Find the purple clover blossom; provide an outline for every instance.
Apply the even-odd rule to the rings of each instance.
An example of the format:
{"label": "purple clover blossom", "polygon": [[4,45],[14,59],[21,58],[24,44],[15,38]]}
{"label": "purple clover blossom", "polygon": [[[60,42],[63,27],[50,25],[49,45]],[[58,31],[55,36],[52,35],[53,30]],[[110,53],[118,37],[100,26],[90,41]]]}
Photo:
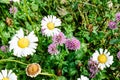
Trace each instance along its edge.
{"label": "purple clover blossom", "polygon": [[116,13],[115,18],[116,16],[116,21],[120,21],[120,12],[118,13]]}
{"label": "purple clover blossom", "polygon": [[98,71],[98,63],[94,61],[91,59],[88,61],[88,65],[90,73],[90,78],[94,78],[96,74]]}
{"label": "purple clover blossom", "polygon": [[48,51],[51,55],[55,55],[59,53],[59,51],[57,49],[57,45],[53,43],[48,46]]}
{"label": "purple clover blossom", "polygon": [[7,52],[8,46],[4,45],[0,47],[0,50],[4,52]]}
{"label": "purple clover blossom", "polygon": [[70,50],[76,50],[80,48],[80,41],[74,37],[71,39],[66,39],[65,46]]}
{"label": "purple clover blossom", "polygon": [[117,54],[117,57],[120,61],[120,50]]}
{"label": "purple clover blossom", "polygon": [[114,29],[117,28],[117,23],[113,21],[110,21],[108,25],[110,29]]}
{"label": "purple clover blossom", "polygon": [[61,44],[65,43],[66,39],[64,34],[61,32],[57,35],[54,35],[52,39],[53,41],[53,43],[63,45]]}
{"label": "purple clover blossom", "polygon": [[16,14],[18,10],[17,9],[17,8],[12,6],[11,8],[10,6],[9,12],[10,10],[10,14]]}

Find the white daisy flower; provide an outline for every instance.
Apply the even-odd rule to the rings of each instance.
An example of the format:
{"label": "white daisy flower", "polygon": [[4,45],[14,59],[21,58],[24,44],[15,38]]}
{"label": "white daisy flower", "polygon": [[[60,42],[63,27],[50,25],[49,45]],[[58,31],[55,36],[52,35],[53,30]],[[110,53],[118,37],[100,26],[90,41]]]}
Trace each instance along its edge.
{"label": "white daisy flower", "polygon": [[16,74],[11,71],[13,70],[9,70],[9,71],[5,69],[6,70],[2,70],[0,73],[0,80],[17,80],[17,76],[15,75]]}
{"label": "white daisy flower", "polygon": [[10,51],[13,50],[13,54],[18,57],[22,57],[22,56],[26,57],[28,55],[33,55],[33,53],[34,53],[37,46],[37,43],[34,43],[38,41],[38,38],[35,36],[33,30],[28,36],[24,36],[24,33],[22,29],[21,28],[18,32],[17,30],[17,34],[15,34],[10,42],[9,41],[10,47],[9,45]]}
{"label": "white daisy flower", "polygon": [[107,49],[106,48],[103,52],[103,48],[102,50],[100,47],[99,52],[96,50],[92,57],[94,59],[92,60],[98,62],[98,69],[99,67],[102,71],[105,67],[110,67],[111,64],[112,66],[113,60],[113,56],[110,56],[110,51],[109,53]]}
{"label": "white daisy flower", "polygon": [[87,76],[81,75],[81,78],[77,78],[77,80],[89,80],[89,78],[85,77]]}
{"label": "white daisy flower", "polygon": [[41,23],[42,29],[41,27],[42,33],[42,34],[49,37],[50,36],[56,35],[59,34],[60,31],[61,30],[55,27],[61,26],[61,20],[55,16],[49,15],[46,17],[46,16],[42,19]]}

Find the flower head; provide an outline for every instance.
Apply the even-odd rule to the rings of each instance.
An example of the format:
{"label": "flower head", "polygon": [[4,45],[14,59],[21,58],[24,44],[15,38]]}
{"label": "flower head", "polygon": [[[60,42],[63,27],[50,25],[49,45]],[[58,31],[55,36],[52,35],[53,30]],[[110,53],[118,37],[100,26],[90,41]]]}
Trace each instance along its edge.
{"label": "flower head", "polygon": [[117,54],[118,59],[120,60],[120,50]]}
{"label": "flower head", "polygon": [[66,39],[64,34],[61,32],[57,35],[54,35],[52,39],[54,41],[52,42],[58,44],[63,45],[61,44],[65,43]]}
{"label": "flower head", "polygon": [[92,56],[92,60],[97,62],[98,64],[98,69],[99,67],[102,71],[105,67],[110,67],[111,64],[112,66],[113,60],[113,56],[110,56],[110,51],[109,53],[107,49],[106,48],[103,52],[103,49],[100,48],[98,53],[97,49],[94,54]]}
{"label": "flower head", "polygon": [[11,71],[13,70],[5,70],[7,69],[3,70],[0,72],[0,80],[17,80],[17,76],[15,75],[16,74]]}
{"label": "flower head", "polygon": [[57,45],[53,43],[48,46],[48,51],[52,56],[54,54],[55,55],[59,53],[59,51],[57,49]]}
{"label": "flower head", "polygon": [[10,0],[10,2],[16,2],[20,3],[20,0]]}
{"label": "flower head", "polygon": [[12,19],[7,17],[6,20],[6,24],[9,26],[11,26],[13,22],[13,20]]}
{"label": "flower head", "polygon": [[7,52],[8,48],[8,46],[4,45],[0,47],[0,50],[4,52]]}
{"label": "flower head", "polygon": [[10,10],[10,14],[16,14],[18,10],[17,9],[16,7],[10,7],[9,12]]}
{"label": "flower head", "polygon": [[67,39],[65,43],[65,45],[68,49],[72,50],[76,50],[80,48],[80,41],[78,39],[74,38],[70,39]]}
{"label": "flower head", "polygon": [[50,36],[56,35],[59,34],[60,31],[61,30],[55,27],[61,26],[61,20],[55,16],[49,15],[46,17],[46,16],[42,19],[41,24],[42,28],[41,28],[42,30],[42,34],[49,37]]}
{"label": "flower head", "polygon": [[108,25],[110,29],[116,29],[117,27],[117,23],[113,21],[110,21]]}
{"label": "flower head", "polygon": [[94,78],[96,74],[98,71],[98,63],[94,61],[91,59],[88,61],[88,65],[90,73],[90,78]]}
{"label": "flower head", "polygon": [[37,49],[37,43],[36,43],[38,40],[39,39],[35,36],[33,30],[28,36],[24,36],[24,31],[23,33],[22,27],[19,31],[16,32],[18,33],[14,35],[11,41],[9,41],[10,47],[9,46],[11,52],[13,49],[13,54],[18,57],[22,57],[22,56],[26,57],[28,55],[33,55],[33,52],[34,54],[36,47]]}
{"label": "flower head", "polygon": [[112,1],[109,1],[107,2],[108,8],[112,8],[113,6],[113,5]]}
{"label": "flower head", "polygon": [[116,21],[120,21],[120,12],[118,13],[116,13],[115,18],[116,16]]}
{"label": "flower head", "polygon": [[89,80],[89,78],[85,77],[87,76],[81,75],[81,78],[77,78],[77,80]]}
{"label": "flower head", "polygon": [[27,76],[34,77],[36,77],[40,72],[41,74],[41,69],[40,65],[36,63],[31,63],[33,64],[29,64],[26,69],[26,72]]}

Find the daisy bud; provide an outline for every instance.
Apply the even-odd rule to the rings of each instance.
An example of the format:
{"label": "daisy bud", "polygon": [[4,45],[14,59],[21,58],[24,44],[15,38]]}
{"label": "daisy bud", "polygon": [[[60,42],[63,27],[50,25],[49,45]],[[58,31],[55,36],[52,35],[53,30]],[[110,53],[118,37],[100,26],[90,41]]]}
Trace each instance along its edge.
{"label": "daisy bud", "polygon": [[31,63],[33,64],[29,64],[26,69],[26,72],[27,76],[34,77],[36,77],[40,72],[41,74],[41,69],[40,65],[36,63]]}
{"label": "daisy bud", "polygon": [[9,26],[13,25],[12,24],[12,19],[7,17],[6,20],[6,24]]}

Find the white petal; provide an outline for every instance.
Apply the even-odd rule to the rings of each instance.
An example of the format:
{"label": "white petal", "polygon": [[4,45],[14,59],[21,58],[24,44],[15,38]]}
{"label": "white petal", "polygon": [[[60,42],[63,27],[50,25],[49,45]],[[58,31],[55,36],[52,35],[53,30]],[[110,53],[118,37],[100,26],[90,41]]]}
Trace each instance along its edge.
{"label": "white petal", "polygon": [[110,52],[106,53],[107,56],[111,55],[110,54]]}
{"label": "white petal", "polygon": [[2,73],[3,77],[7,77],[7,70],[5,69],[6,70],[2,70]]}
{"label": "white petal", "polygon": [[10,77],[9,75],[10,80],[17,80],[17,75],[16,77],[15,73],[11,73]]}
{"label": "white petal", "polygon": [[79,78],[77,78],[77,80],[82,80]]}
{"label": "white petal", "polygon": [[93,54],[93,61],[98,61],[98,57],[99,55],[98,51],[94,51],[96,52]]}
{"label": "white petal", "polygon": [[104,52],[106,54],[108,51],[106,48]]}
{"label": "white petal", "polygon": [[102,53],[103,55],[103,49],[101,48],[99,50],[101,55]]}
{"label": "white petal", "polygon": [[18,30],[16,36],[19,38],[23,38],[24,37],[24,33],[22,28],[20,28],[19,32]]}
{"label": "white petal", "polygon": [[3,78],[3,76],[1,72],[0,73],[0,80],[4,79]]}
{"label": "white petal", "polygon": [[26,37],[28,38],[30,42],[37,42],[38,40],[39,39],[35,36],[33,31]]}
{"label": "white petal", "polygon": [[12,71],[13,70],[9,70],[8,77],[11,75]]}
{"label": "white petal", "polygon": [[101,62],[98,66],[98,69],[99,67],[102,71],[105,67],[105,64],[101,64]]}

